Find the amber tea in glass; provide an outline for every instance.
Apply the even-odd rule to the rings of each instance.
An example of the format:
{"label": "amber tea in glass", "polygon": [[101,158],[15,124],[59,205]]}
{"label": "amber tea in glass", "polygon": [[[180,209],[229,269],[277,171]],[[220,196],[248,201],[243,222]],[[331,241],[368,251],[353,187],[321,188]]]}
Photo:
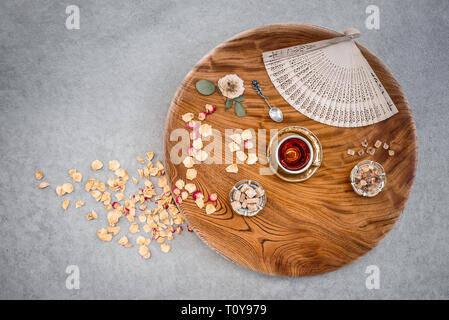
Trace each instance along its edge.
{"label": "amber tea in glass", "polygon": [[306,168],[310,165],[312,155],[312,151],[309,143],[308,143],[303,139],[297,136],[293,136],[285,139],[280,144],[278,148],[277,155],[278,161],[281,166],[289,171],[296,172]]}

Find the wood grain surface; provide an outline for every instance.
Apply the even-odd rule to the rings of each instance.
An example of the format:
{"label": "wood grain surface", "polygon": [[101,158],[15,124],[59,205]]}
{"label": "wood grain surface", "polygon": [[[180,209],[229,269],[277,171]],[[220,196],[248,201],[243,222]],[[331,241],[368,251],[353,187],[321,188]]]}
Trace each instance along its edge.
{"label": "wood grain surface", "polygon": [[[360,128],[340,128],[327,126],[307,118],[285,102],[273,86],[264,68],[261,53],[266,51],[330,38],[341,34],[320,27],[300,24],[282,24],[262,27],[244,32],[219,45],[204,57],[185,78],[175,95],[167,115],[164,148],[168,178],[171,185],[179,178],[185,179],[186,169],[183,164],[174,164],[170,159],[170,151],[179,141],[170,141],[170,133],[177,128],[186,128],[180,116],[187,112],[197,113],[204,110],[204,104],[209,103],[217,106],[217,112],[208,117],[206,122],[223,133],[225,129],[250,128],[279,129],[291,125],[298,125],[308,128],[320,139],[323,149],[323,163],[312,178],[302,183],[288,183],[272,175],[259,175],[259,168],[263,165],[239,165],[239,172],[235,174],[225,173],[226,164],[196,165],[198,176],[194,181],[198,188],[206,194],[218,192],[217,212],[208,216],[195,205],[191,197],[180,205],[180,209],[198,236],[219,253],[236,263],[256,271],[272,275],[301,276],[318,274],[334,270],[352,262],[376,246],[392,228],[402,213],[411,190],[417,166],[417,140],[414,120],[406,98],[396,79],[382,62],[366,49],[359,45],[362,52],[384,85],[399,110],[398,114],[378,124]],[[230,73],[236,73],[245,81],[246,117],[238,118],[232,110],[225,112],[223,98],[216,93],[210,96],[202,96],[195,90],[195,82],[200,79],[208,79],[216,83],[219,78]],[[228,198],[228,194],[233,185],[241,179],[253,179],[259,181],[265,189],[268,200],[265,208],[256,217],[244,217],[233,213]],[[388,182],[384,190],[375,198],[366,198],[356,195],[349,182],[349,174],[355,163],[365,159],[372,159],[382,164],[386,170]],[[382,148],[373,156],[350,156],[345,153],[349,147],[358,150],[365,137],[372,145],[378,139],[389,143],[396,154],[390,158]],[[284,122],[279,124],[269,120],[267,109],[251,87],[252,79],[259,80],[264,94],[273,105],[279,107],[284,112]]]}

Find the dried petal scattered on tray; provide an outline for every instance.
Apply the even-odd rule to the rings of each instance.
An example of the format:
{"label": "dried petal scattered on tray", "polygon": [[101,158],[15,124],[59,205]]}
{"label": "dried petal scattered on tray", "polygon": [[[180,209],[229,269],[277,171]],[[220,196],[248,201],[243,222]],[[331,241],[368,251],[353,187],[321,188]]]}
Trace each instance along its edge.
{"label": "dried petal scattered on tray", "polygon": [[70,201],[71,200],[64,200],[62,203],[62,208],[65,210],[68,208]]}
{"label": "dried petal scattered on tray", "polygon": [[82,181],[82,177],[83,177],[81,173],[80,172],[76,172],[71,176],[74,182],[80,182]]}
{"label": "dried petal scattered on tray", "polygon": [[64,183],[62,186],[62,188],[65,193],[69,193],[69,194],[73,192],[74,188],[72,184],[70,183]]}
{"label": "dried petal scattered on tray", "polygon": [[242,140],[242,138],[241,134],[235,133],[236,134],[232,134],[230,137],[232,140],[233,141],[237,144],[241,144]]}
{"label": "dried petal scattered on tray", "polygon": [[228,146],[231,152],[234,152],[240,150],[240,148],[238,144],[233,141],[229,143]]}
{"label": "dried petal scattered on tray", "polygon": [[247,155],[242,151],[240,150],[236,152],[236,156],[239,161],[243,162],[247,159]]}
{"label": "dried petal scattered on tray", "polygon": [[171,247],[168,243],[165,243],[161,244],[161,251],[165,253],[168,253],[170,251]]}
{"label": "dried petal scattered on tray", "polygon": [[203,150],[199,150],[198,152],[194,154],[195,159],[201,162],[205,161],[208,157],[208,156],[207,152]]}
{"label": "dried petal scattered on tray", "polygon": [[192,113],[187,113],[182,115],[182,119],[184,122],[188,122],[192,120],[194,118],[194,114]]}
{"label": "dried petal scattered on tray", "polygon": [[125,172],[124,168],[120,168],[114,171],[114,172],[116,176],[122,178],[126,175],[126,170]]}
{"label": "dried petal scattered on tray", "polygon": [[167,186],[167,179],[165,176],[161,178],[159,178],[158,183],[158,187],[163,188],[166,186]]}
{"label": "dried petal scattered on tray", "polygon": [[251,129],[247,129],[243,131],[241,135],[242,139],[244,140],[248,140],[252,138],[252,134]]}
{"label": "dried petal scattered on tray", "polygon": [[187,128],[192,130],[196,129],[195,130],[198,128],[199,124],[199,122],[192,120],[191,120],[187,122],[186,125]]}
{"label": "dried petal scattered on tray", "polygon": [[208,196],[209,201],[214,202],[216,202],[218,200],[218,196],[217,193],[213,193],[209,194],[209,198]]}
{"label": "dried petal scattered on tray", "polygon": [[185,185],[185,190],[186,190],[190,193],[194,193],[192,192],[196,191],[196,185],[192,183],[189,183]]}
{"label": "dried petal scattered on tray", "polygon": [[99,183],[97,186],[98,190],[102,192],[106,191],[106,185],[103,183]]}
{"label": "dried petal scattered on tray", "polygon": [[212,127],[208,124],[202,124],[199,128],[199,132],[203,137],[207,137],[211,135],[212,135]]}
{"label": "dried petal scattered on tray", "polygon": [[[156,176],[158,174],[159,170],[158,171],[157,167],[151,167],[148,171],[149,176]],[[144,173],[145,177],[149,177],[148,176],[145,171],[146,171],[145,169],[148,169],[146,168],[144,169]]]}
{"label": "dried petal scattered on tray", "polygon": [[252,142],[248,140],[245,140],[244,143],[244,149],[252,149],[254,146]]}
{"label": "dried petal scattered on tray", "polygon": [[197,176],[197,170],[192,168],[188,169],[187,168],[186,175],[186,179],[191,180],[195,179]]}
{"label": "dried petal scattered on tray", "polygon": [[120,164],[118,160],[113,160],[109,161],[109,170],[114,171],[115,171],[120,168]]}
{"label": "dried petal scattered on tray", "polygon": [[[147,161],[140,156],[136,159],[143,166],[137,169],[140,179],[132,177],[132,181],[137,185],[143,181],[144,187],[139,187],[135,194],[125,196],[126,184],[130,178],[125,168],[121,168],[118,160],[109,160],[109,169],[115,173],[114,177],[108,178],[106,183],[101,182],[97,179],[88,179],[83,190],[90,193],[95,200],[102,203],[107,213],[103,219],[107,219],[109,226],[98,230],[97,235],[100,240],[108,242],[120,232],[119,222],[122,216],[126,217],[125,222],[129,220],[128,230],[132,233],[138,233],[140,229],[139,223],[133,221],[138,220],[142,225],[143,230],[160,244],[174,239],[174,233],[181,234],[184,219],[173,198],[165,173],[164,165],[159,160],[153,165],[152,160],[154,156],[154,152],[147,152]],[[195,184],[191,183],[187,185],[179,178],[173,191],[181,201],[188,198],[188,195],[196,190]],[[135,242],[140,246],[139,252],[146,260],[151,256],[148,246],[152,239],[139,236]],[[56,186],[56,193],[60,196],[74,192],[74,187],[70,182]],[[80,182],[83,176],[75,169],[70,169],[69,174],[74,182]],[[125,247],[132,246],[127,237],[123,236],[116,242]],[[85,215],[87,220],[99,219],[98,214],[93,210]],[[163,190],[159,195],[153,183],[150,179],[150,176],[157,177],[157,186]],[[188,176],[193,179],[197,172],[194,168],[188,171]],[[78,200],[75,204],[76,209],[84,205],[84,201]],[[64,209],[68,208],[70,200],[66,199],[62,205]],[[100,164],[95,161],[91,164],[92,169],[99,168]],[[48,183],[41,182],[40,188],[48,187]],[[164,250],[169,250],[170,245],[163,245]],[[151,203],[157,207],[150,208]],[[199,128],[200,123],[195,121]],[[191,158],[193,167],[193,158]]]}
{"label": "dried petal scattered on tray", "polygon": [[190,157],[186,157],[183,161],[184,166],[187,168],[192,168],[194,164],[194,162],[193,158],[189,156]]}
{"label": "dried petal scattered on tray", "polygon": [[37,171],[35,174],[35,178],[38,180],[41,180],[43,177],[43,173],[41,171]]}
{"label": "dried petal scattered on tray", "polygon": [[129,232],[134,234],[138,232],[139,232],[139,225],[136,221],[134,224],[133,222],[129,228]]}
{"label": "dried petal scattered on tray", "polygon": [[151,255],[150,250],[149,248],[143,245],[140,246],[138,251],[141,256],[145,259],[149,259]]}
{"label": "dried petal scattered on tray", "polygon": [[204,207],[204,202],[203,198],[197,198],[195,201],[196,204],[200,209]]}
{"label": "dried petal scattered on tray", "polygon": [[97,201],[101,201],[100,200],[102,196],[102,192],[99,191],[99,190],[95,190],[91,192],[92,197]]}
{"label": "dried petal scattered on tray", "polygon": [[136,244],[140,245],[144,245],[146,246],[150,244],[151,240],[150,238],[146,238],[142,236],[138,236],[138,238],[136,240]]}
{"label": "dried petal scattered on tray", "polygon": [[237,164],[232,164],[227,167],[226,168],[226,172],[231,173],[236,173],[238,172],[238,168]]}
{"label": "dried petal scattered on tray", "polygon": [[114,236],[118,234],[120,231],[120,226],[115,226],[113,227],[108,227],[107,230],[108,233],[112,233]]}
{"label": "dried petal scattered on tray", "polygon": [[198,115],[198,120],[203,121],[206,119],[207,115],[207,113],[205,112],[200,112]]}
{"label": "dried petal scattered on tray", "polygon": [[145,223],[147,219],[147,218],[145,214],[146,213],[141,213],[143,214],[138,215],[138,219],[141,223]]}
{"label": "dried petal scattered on tray", "polygon": [[108,233],[106,229],[104,228],[102,228],[98,230],[97,233],[98,238],[103,241],[108,242],[112,240],[112,234]]}
{"label": "dried petal scattered on tray", "polygon": [[206,207],[206,212],[207,214],[211,214],[215,212],[216,212],[216,208],[215,205],[211,204],[207,204]]}
{"label": "dried petal scattered on tray", "polygon": [[75,207],[78,208],[84,206],[84,201],[80,200],[75,203]]}
{"label": "dried petal scattered on tray", "polygon": [[39,185],[40,190],[41,189],[45,188],[49,186],[49,183],[45,182],[41,182]]}
{"label": "dried petal scattered on tray", "polygon": [[199,150],[203,148],[203,144],[201,139],[198,139],[194,140],[192,144],[193,148],[196,148],[194,149]]}
{"label": "dried petal scattered on tray", "polygon": [[147,233],[148,233],[153,230],[154,226],[149,224],[145,224],[143,227],[144,231]]}
{"label": "dried petal scattered on tray", "polygon": [[256,154],[254,153],[249,153],[248,156],[247,164],[250,165],[255,164],[257,162],[258,158]]}
{"label": "dried petal scattered on tray", "polygon": [[64,192],[62,185],[58,185],[57,187],[56,185],[56,192],[58,196],[63,196],[65,194],[65,190]]}
{"label": "dried petal scattered on tray", "polygon": [[215,106],[210,104],[206,104],[205,107],[207,115],[208,114],[214,113],[216,111],[216,107]]}
{"label": "dried petal scattered on tray", "polygon": [[[186,151],[187,151],[187,155],[189,156],[193,156],[194,152],[196,152],[196,150],[192,147],[194,146],[189,146]],[[194,140],[196,139],[191,139]]]}
{"label": "dried petal scattered on tray", "polygon": [[130,244],[128,238],[126,236],[122,236],[118,241],[117,243],[120,245],[122,245],[124,247],[128,247],[128,248],[132,246],[131,242]]}
{"label": "dried petal scattered on tray", "polygon": [[91,213],[86,216],[87,220],[91,220],[99,218],[98,217],[97,213],[93,210],[92,209]]}
{"label": "dried petal scattered on tray", "polygon": [[202,192],[198,190],[192,193],[194,194],[192,195],[194,200],[197,200],[199,198],[204,199],[204,196]]}
{"label": "dried petal scattered on tray", "polygon": [[185,183],[182,179],[178,179],[175,183],[175,186],[181,190],[184,189]]}
{"label": "dried petal scattered on tray", "polygon": [[91,164],[91,168],[95,171],[99,170],[103,167],[103,163],[99,160],[94,160]]}
{"label": "dried petal scattered on tray", "polygon": [[107,216],[107,220],[108,220],[110,226],[115,226],[116,222],[117,224],[119,220],[122,215],[122,212],[119,210],[115,209],[112,211],[108,212]]}

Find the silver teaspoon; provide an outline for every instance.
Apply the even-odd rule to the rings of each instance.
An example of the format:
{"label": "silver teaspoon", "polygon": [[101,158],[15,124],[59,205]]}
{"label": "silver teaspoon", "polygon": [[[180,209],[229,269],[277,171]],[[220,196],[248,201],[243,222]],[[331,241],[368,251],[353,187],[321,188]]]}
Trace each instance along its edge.
{"label": "silver teaspoon", "polygon": [[252,86],[253,88],[259,96],[263,98],[263,99],[270,109],[269,114],[270,117],[273,121],[278,122],[282,122],[283,120],[283,115],[282,111],[278,108],[276,107],[272,107],[268,101],[263,94],[260,88],[259,83],[256,79],[252,81]]}

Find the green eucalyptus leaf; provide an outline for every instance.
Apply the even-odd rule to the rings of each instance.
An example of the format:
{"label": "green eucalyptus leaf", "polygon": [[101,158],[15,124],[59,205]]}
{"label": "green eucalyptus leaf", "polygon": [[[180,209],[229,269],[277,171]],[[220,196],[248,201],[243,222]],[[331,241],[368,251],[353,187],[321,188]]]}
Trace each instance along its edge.
{"label": "green eucalyptus leaf", "polygon": [[246,110],[242,104],[240,102],[236,101],[234,105],[234,109],[235,113],[238,117],[242,117],[246,115]]}
{"label": "green eucalyptus leaf", "polygon": [[225,104],[225,110],[227,110],[233,106],[234,100],[230,99],[231,100],[227,100]]}
{"label": "green eucalyptus leaf", "polygon": [[245,101],[244,97],[243,96],[243,95],[240,96],[233,99],[236,101],[241,102]]}
{"label": "green eucalyptus leaf", "polygon": [[209,80],[202,79],[196,82],[196,88],[200,94],[205,95],[210,95],[214,93],[216,88],[213,82],[209,81]]}

